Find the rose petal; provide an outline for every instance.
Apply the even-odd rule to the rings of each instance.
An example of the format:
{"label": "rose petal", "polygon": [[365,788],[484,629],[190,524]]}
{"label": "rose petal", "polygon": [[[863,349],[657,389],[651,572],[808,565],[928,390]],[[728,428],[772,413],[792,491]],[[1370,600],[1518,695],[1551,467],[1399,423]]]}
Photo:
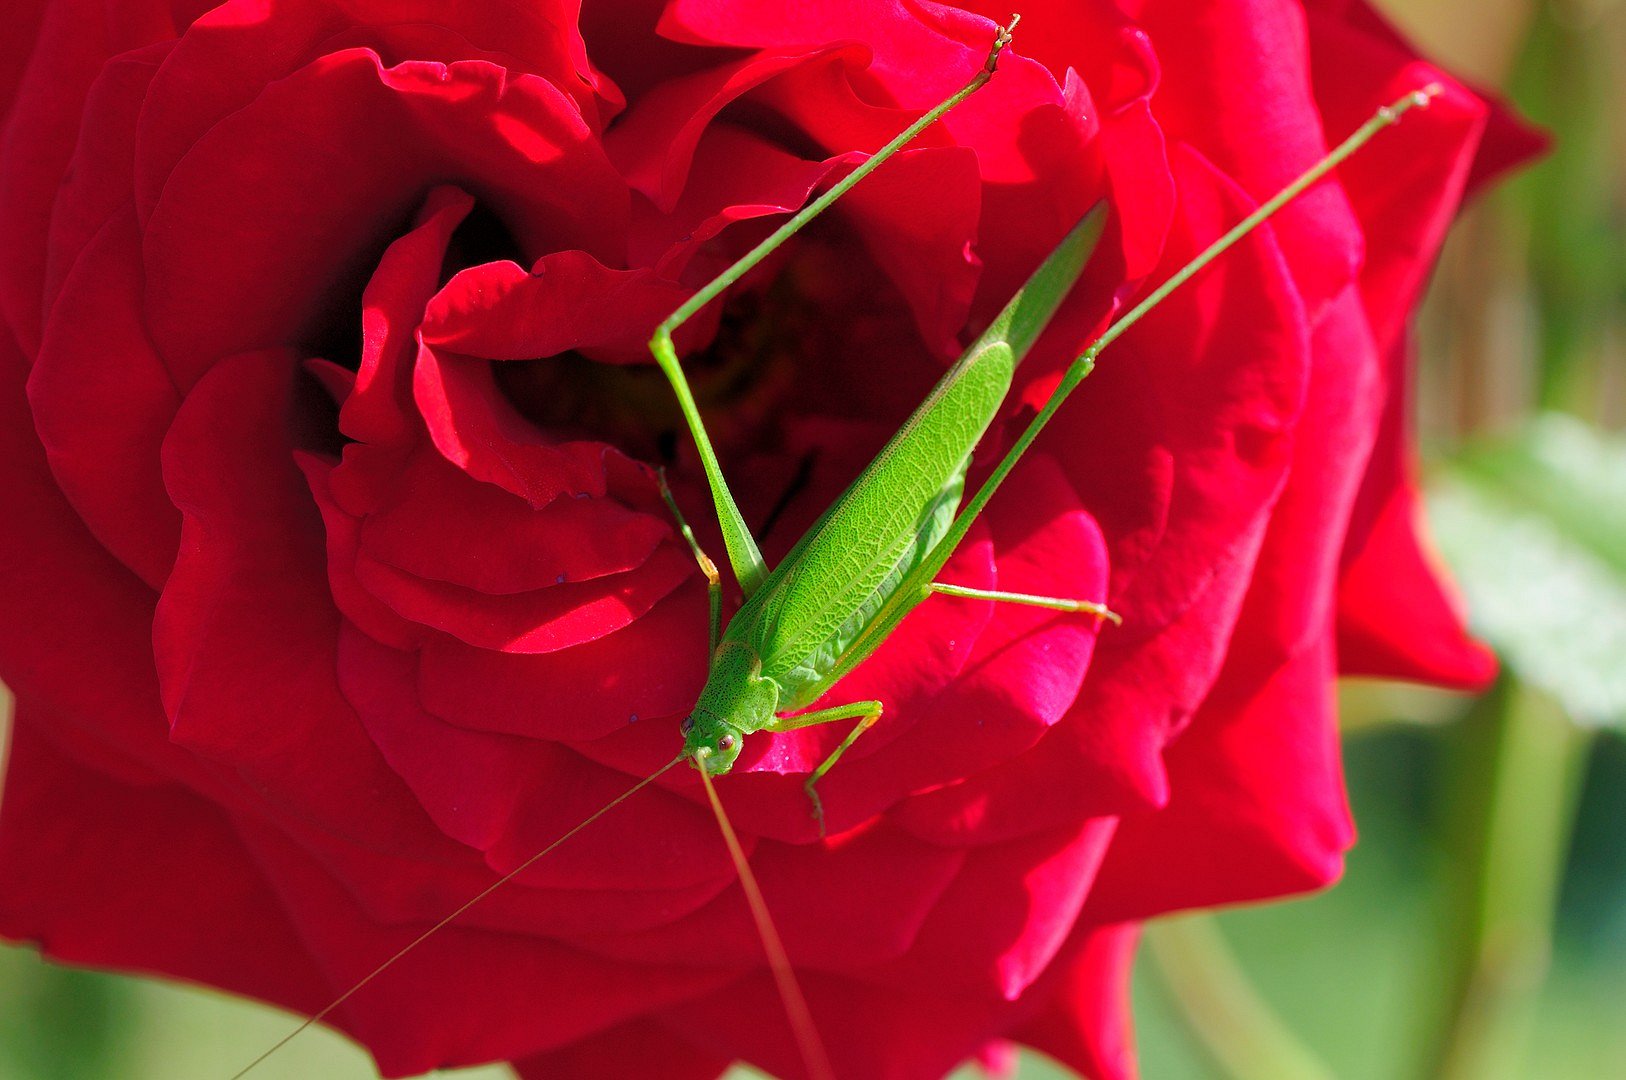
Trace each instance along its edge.
{"label": "rose petal", "polygon": [[31,0],[14,5],[9,32],[0,44],[0,125],[4,122],[9,113],[12,102],[41,29],[47,0]]}
{"label": "rose petal", "polygon": [[0,586],[11,604],[27,617],[0,619],[0,674],[17,695],[50,704],[53,715],[73,724],[120,755],[214,792],[220,788],[190,755],[171,748],[153,670],[151,640],[154,593],[96,542],[57,487],[33,428],[22,386],[28,366],[8,333],[0,332],[0,481],[0,498],[9,509],[8,528],[0,530]]}
{"label": "rose petal", "polygon": [[[817,1029],[822,1035],[836,1075],[878,1080],[935,1080],[950,1073],[980,1048],[1005,1020],[1002,1001],[936,994],[931,986],[915,986],[906,994],[891,988],[870,987],[836,976],[804,971],[798,975]],[[771,1075],[799,1080],[808,1076],[772,980],[764,972],[697,1001],[681,1011],[669,1010],[662,1019],[704,1048],[731,1055]],[[694,1024],[694,1016],[726,1017],[728,1023]]]}
{"label": "rose petal", "polygon": [[1117,825],[1114,819],[1097,819],[1018,841],[973,849],[953,885],[936,904],[908,955],[862,976],[905,992],[912,986],[931,986],[935,992],[997,997],[1017,1002],[1061,951],[1086,900]]}
{"label": "rose petal", "polygon": [[1495,677],[1496,660],[1487,648],[1467,634],[1462,603],[1450,588],[1447,572],[1426,541],[1419,499],[1405,445],[1407,395],[1392,391],[1383,413],[1382,426],[1345,539],[1338,597],[1338,654],[1341,673],[1416,680],[1465,689],[1482,689]]}
{"label": "rose petal", "polygon": [[[624,117],[607,139],[608,150],[630,185],[650,199],[662,211],[671,212],[679,201],[699,143],[723,108],[780,75],[811,65],[826,67],[852,62],[859,53],[850,47],[832,47],[813,50],[765,53],[722,65],[666,83],[641,99]],[[869,138],[879,136],[882,144],[901,127],[882,121]]]}
{"label": "rose petal", "polygon": [[[44,281],[44,300],[48,317],[68,276],[86,248],[115,215],[129,214],[131,180],[134,163],[134,127],[152,79],[174,43],[165,40],[111,59],[103,68],[89,92],[75,148],[52,207]],[[133,245],[129,253],[139,270],[139,249]]]}
{"label": "rose petal", "polygon": [[61,961],[148,971],[221,987],[307,1012],[325,1004],[327,987],[219,806],[180,787],[153,781],[133,785],[89,769],[61,753],[42,733],[56,723],[51,711],[20,702],[9,753],[4,813],[0,815],[0,936],[37,942],[45,953]]}
{"label": "rose petal", "polygon": [[732,1055],[720,1055],[698,1049],[673,1030],[651,1021],[637,1021],[616,1027],[553,1052],[515,1061],[512,1066],[522,1080],[547,1080],[567,1076],[579,1080],[617,1080],[647,1070],[651,1061],[659,1061],[664,1080],[714,1080],[726,1071],[732,1062]]}
{"label": "rose petal", "polygon": [[287,355],[259,352],[218,363],[186,399],[163,447],[164,474],[171,496],[184,515],[180,553],[159,602],[151,640],[173,742],[236,769],[285,807],[342,835],[356,837],[389,850],[433,849],[437,837],[410,794],[384,762],[339,690],[333,664],[339,623],[327,590],[320,519],[294,460],[288,427],[297,420],[298,367]]}
{"label": "rose petal", "polygon": [[[704,588],[696,580],[624,628],[566,649],[528,655],[475,648],[454,638],[434,634],[421,651],[420,691],[427,708],[450,721],[477,730],[574,741],[591,739],[650,720],[685,713],[697,697],[704,678],[706,657]],[[673,724],[667,757],[676,752],[678,741]]]}
{"label": "rose petal", "polygon": [[795,211],[807,202],[816,187],[842,166],[840,158],[811,163],[775,145],[767,139],[729,124],[719,123],[707,127],[698,144],[677,205],[669,213],[660,211],[645,199],[635,200],[634,217],[633,263],[652,265],[660,276],[675,278],[684,273],[691,259],[700,258],[700,266],[690,273],[693,279],[703,279],[727,268],[726,254],[708,243],[733,223]]}
{"label": "rose petal", "polygon": [[[561,1046],[654,1009],[693,999],[727,981],[728,973],[700,967],[616,964],[530,935],[471,930],[454,924],[439,931],[350,998],[342,1008],[341,1023],[369,1048],[386,1075],[403,1075],[528,1055]],[[320,963],[336,998],[428,926],[382,927],[342,888],[298,850],[267,829],[244,827],[243,837],[295,923],[304,946]]]}
{"label": "rose petal", "polygon": [[42,330],[42,302],[52,208],[77,143],[85,99],[108,58],[174,36],[168,4],[145,0],[110,6],[97,0],[62,0],[46,12],[40,26],[32,60],[19,83],[0,146],[0,235],[6,236],[7,258],[0,261],[0,310],[26,356],[37,353]]}
{"label": "rose petal", "polygon": [[[1312,96],[1311,73],[1325,68],[1312,62],[1305,16],[1300,6],[1269,0],[1234,0],[1197,9],[1171,4],[1148,4],[1139,17],[1162,61],[1164,77],[1156,101],[1156,116],[1169,134],[1197,150],[1256,200],[1263,201],[1295,178],[1366,116],[1346,125],[1341,114],[1327,112],[1322,94]],[[1322,305],[1344,289],[1360,267],[1364,239],[1339,185],[1323,183],[1274,216],[1271,225],[1311,319],[1317,317]],[[1341,58],[1336,70],[1364,69]],[[1388,149],[1379,144],[1366,155],[1387,156]]]}
{"label": "rose petal", "polygon": [[134,215],[127,204],[91,241],[65,283],[29,381],[29,396],[40,440],[62,489],[97,539],[152,587],[161,588],[175,559],[180,536],[180,516],[165,490],[158,455],[181,398],[145,333],[138,307],[143,284]]}
{"label": "rose petal", "polygon": [[[866,967],[904,955],[967,860],[965,854],[926,845],[882,824],[829,846],[816,861],[794,846],[762,841],[751,851],[751,865],[797,970],[841,971],[856,966]],[[704,908],[680,920],[638,934],[582,940],[582,944],[612,956],[675,963],[692,954],[696,940],[705,940],[707,960],[749,971],[759,966],[763,949],[741,889],[734,886]],[[712,848],[722,849],[713,823]],[[841,887],[842,883],[863,882],[864,888]],[[975,965],[978,959],[964,959],[963,966]]]}
{"label": "rose petal", "polygon": [[1330,638],[1298,655],[1262,682],[1246,676],[1223,678],[1198,716],[1166,754],[1171,779],[1169,804],[1157,812],[1125,817],[1090,898],[1085,917],[1101,923],[1137,919],[1172,910],[1240,902],[1320,888],[1337,880],[1354,834],[1342,788],[1339,747],[1332,688],[1332,651]]}
{"label": "rose petal", "polygon": [[[317,455],[296,453],[294,459],[305,474],[311,495],[321,514],[326,536],[327,576],[332,600],[344,618],[378,641],[402,649],[416,648],[432,631],[400,614],[365,587],[356,577],[362,518],[352,514],[343,506],[333,490],[333,483],[337,470],[332,462]],[[378,455],[377,448],[353,445],[345,450],[346,464],[354,466],[358,459]],[[392,472],[399,459],[397,454],[386,451],[384,466]]]}
{"label": "rose petal", "polygon": [[340,430],[352,440],[380,446],[399,445],[419,430],[411,395],[411,366],[419,350],[416,337],[426,307],[440,285],[441,268],[454,232],[474,207],[474,198],[456,188],[439,187],[431,191],[420,210],[414,229],[389,245],[362,296],[361,356],[353,392],[343,401],[339,419]]}
{"label": "rose petal", "polygon": [[372,558],[364,549],[356,564],[357,582],[403,617],[440,630],[476,647],[521,653],[545,653],[580,645],[630,625],[696,572],[692,557],[670,544],[656,549],[648,560],[632,572],[494,598],[463,586],[424,578]]}
{"label": "rose petal", "polygon": [[[550,83],[474,61],[444,65],[412,61],[387,69],[371,51],[349,50],[328,55],[269,87],[250,105],[215,124],[175,165],[147,227],[147,311],[154,338],[183,388],[195,382],[209,363],[222,355],[310,339],[326,313],[344,306],[345,283],[378,258],[377,236],[390,234],[433,184],[454,181],[474,191],[511,230],[523,250],[581,247],[614,264],[625,250],[626,194],[569,99]],[[270,290],[267,282],[299,282],[299,288]]]}
{"label": "rose petal", "polygon": [[583,251],[562,251],[543,257],[528,271],[505,260],[474,267],[457,274],[433,299],[424,315],[423,342],[432,348],[466,356],[502,360],[531,360],[573,351],[619,362],[651,362],[648,342],[657,325],[688,298],[688,291],[657,279],[648,270],[620,271],[607,268]]}
{"label": "rose petal", "polygon": [[[1124,644],[1173,619],[1210,581],[1216,563],[1228,562],[1262,524],[1285,479],[1310,364],[1308,326],[1269,230],[1263,230],[1227,254],[1224,270],[1177,292],[1108,352],[1043,443],[1064,466],[1112,542],[1113,590],[1110,604],[1127,619],[1118,640]],[[1174,159],[1181,192],[1181,218],[1163,259],[1170,272],[1245,213],[1245,198],[1211,165],[1183,151]]]}
{"label": "rose petal", "polygon": [[1294,445],[1290,480],[1277,502],[1255,568],[1241,619],[1248,631],[1247,650],[1233,649],[1228,675],[1267,672],[1322,639],[1332,616],[1340,560],[1351,513],[1383,411],[1383,366],[1371,338],[1371,328],[1355,288],[1324,304],[1312,340],[1314,362],[1305,407]]}
{"label": "rose petal", "polygon": [[[745,3],[710,0],[678,0],[668,6],[660,26],[661,33],[684,41],[755,48],[795,48],[813,42],[860,40],[872,50],[873,59],[864,72],[866,82],[877,85],[903,109],[925,111],[967,83],[986,62],[997,26],[988,18],[940,5],[903,8],[875,0],[854,0],[771,10]],[[1033,176],[1025,151],[1023,115],[1037,103],[1060,103],[1060,88],[1044,66],[1025,57],[1019,44],[1001,58],[999,78],[943,118],[942,125],[955,144],[982,148],[983,179],[992,183],[1016,183]],[[880,143],[842,147],[873,150]]]}
{"label": "rose petal", "polygon": [[648,488],[647,471],[601,440],[551,439],[521,415],[497,383],[491,362],[441,353],[423,345],[414,368],[414,396],[434,444],[448,461],[467,472],[473,480],[496,485],[540,508],[563,495],[604,497],[613,486],[631,482],[631,477],[641,477]]}
{"label": "rose petal", "polygon": [[1131,1016],[1130,983],[1136,946],[1140,935],[1138,924],[1122,924],[1079,933],[1084,942],[1050,991],[1041,1013],[1018,1028],[1014,1036],[1085,1075],[1100,1080],[1134,1080],[1137,1074]]}
{"label": "rose petal", "polygon": [[647,566],[662,546],[679,547],[670,514],[635,510],[612,498],[559,498],[538,509],[494,486],[473,481],[425,445],[408,458],[394,478],[387,500],[362,519],[358,541],[362,556],[415,576],[501,597],[632,574]]}
{"label": "rose petal", "polygon": [[[549,844],[633,786],[638,778],[597,768],[552,742],[473,732],[446,724],[426,711],[413,694],[415,658],[372,642],[349,629],[340,636],[340,683],[383,753],[441,827],[461,842],[489,854],[494,865],[509,869]],[[525,875],[523,883],[531,888],[669,890],[714,882],[719,891],[732,877],[732,867],[716,840],[715,824],[701,808],[656,789],[642,796],[640,803],[605,815],[579,843],[569,843]],[[658,833],[646,827],[651,817],[662,822]]]}
{"label": "rose petal", "polygon": [[142,224],[150,219],[164,186],[180,159],[219,121],[250,104],[265,87],[321,55],[352,47],[371,47],[393,64],[408,60],[438,61],[479,60],[544,77],[573,97],[586,117],[597,119],[593,88],[612,94],[587,64],[585,49],[568,4],[550,0],[522,6],[428,0],[280,0],[269,18],[262,0],[228,0],[202,17],[182,36],[155,86],[140,126],[140,163],[136,188]]}

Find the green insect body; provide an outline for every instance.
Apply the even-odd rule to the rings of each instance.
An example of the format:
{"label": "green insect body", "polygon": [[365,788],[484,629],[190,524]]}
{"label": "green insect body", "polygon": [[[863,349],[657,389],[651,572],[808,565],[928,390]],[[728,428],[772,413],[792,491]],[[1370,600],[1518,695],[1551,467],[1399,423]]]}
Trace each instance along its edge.
{"label": "green insect body", "polygon": [[822,834],[825,816],[815,786],[858,737],[881,717],[882,703],[871,700],[784,717],[815,702],[871,653],[931,592],[1081,612],[1116,622],[1118,617],[1098,602],[976,590],[933,581],[991,496],[1110,343],[1216,258],[1410,109],[1426,105],[1440,88],[1428,87],[1383,108],[1332,152],[1211,245],[1107,329],[1066,369],[1058,386],[969,503],[959,506],[970,457],[1011,388],[1015,369],[1079,277],[1101,234],[1106,211],[1098,205],[1064,238],[979,339],[960,357],[874,460],[799,541],[779,567],[769,573],[724,479],[672,345],[671,333],[903,143],[985,81],[1010,33],[1002,30],[984,72],[698,293],[659,328],[650,347],[674,388],[704,463],[729,556],[747,600],[718,642],[719,582],[714,568],[678,514],[682,531],[711,580],[713,662],[700,697],[684,728],[683,755],[709,776],[727,772],[738,758],[745,736],[759,731],[782,732],[848,719],[860,721],[833,753],[808,776],[805,786]]}
{"label": "green insect body", "polygon": [[720,583],[714,564],[700,549],[662,479],[664,495],[710,584],[712,662],[704,688],[684,728],[683,755],[711,777],[731,770],[749,733],[781,732],[849,719],[859,722],[831,755],[808,776],[805,786],[822,835],[825,816],[815,786],[860,734],[880,719],[883,703],[869,700],[785,717],[814,703],[879,646],[911,610],[937,590],[960,596],[1078,611],[1116,620],[1116,616],[1094,601],[998,593],[938,584],[933,581],[1021,450],[1001,464],[966,512],[957,517],[971,455],[1008,395],[1016,369],[1081,273],[1102,232],[1106,209],[1098,206],[1074,227],[976,342],[965,351],[857,479],[831,504],[775,570],[770,573],[730,491],[678,359],[671,333],[931,123],[988,81],[1015,25],[1014,21],[998,33],[986,64],[965,87],[925,115],[686,302],[658,328],[649,347],[672,387],[701,456],[732,568],[746,598],[719,641]]}
{"label": "green insect body", "polygon": [[[746,735],[759,731],[784,731],[852,717],[867,725],[880,715],[880,702],[864,702],[787,718],[775,715],[810,706],[881,644],[904,616],[933,593],[933,580],[963,535],[955,526],[971,455],[1007,397],[1016,367],[1080,273],[1100,235],[1105,212],[1098,210],[1082,220],[976,343],[962,355],[856,480],[836,499],[730,620],[685,733],[684,755],[703,762],[712,776],[729,771]],[[1081,600],[1055,602],[1104,615],[1104,610]]]}

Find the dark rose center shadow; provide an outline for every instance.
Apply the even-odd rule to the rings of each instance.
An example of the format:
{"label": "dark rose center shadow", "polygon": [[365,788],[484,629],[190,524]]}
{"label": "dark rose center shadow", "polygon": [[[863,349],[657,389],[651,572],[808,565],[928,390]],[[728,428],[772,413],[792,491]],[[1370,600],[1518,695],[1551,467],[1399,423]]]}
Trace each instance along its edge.
{"label": "dark rose center shadow", "polygon": [[521,266],[530,266],[535,256],[523,251],[512,229],[483,201],[477,201],[470,212],[453,233],[443,260],[440,281],[443,286],[459,271],[482,264],[504,260],[511,261]]}
{"label": "dark rose center shadow", "polygon": [[[808,311],[791,273],[781,274],[766,291],[739,294],[724,305],[717,334],[707,347],[684,358],[686,374],[720,452],[775,450],[776,419],[798,408],[793,396],[797,371],[807,363],[810,338],[805,326],[815,313]],[[554,438],[603,440],[642,460],[670,465],[687,433],[672,390],[654,363],[622,364],[602,362],[573,351],[546,358],[493,365],[498,385],[521,415]]]}
{"label": "dark rose center shadow", "polygon": [[362,349],[361,316],[364,292],[386,251],[393,242],[412,229],[412,217],[407,213],[388,228],[379,230],[372,243],[362,246],[328,292],[316,315],[293,339],[294,346],[302,356],[321,358],[353,372],[359,369]]}
{"label": "dark rose center shadow", "polygon": [[[847,223],[832,217],[810,229],[724,301],[710,342],[684,356],[685,370],[721,457],[732,475],[755,491],[751,520],[763,539],[781,523],[806,527],[803,499],[830,497],[880,445],[941,372],[943,361],[926,351],[899,292],[873,262]],[[617,364],[573,351],[532,360],[491,362],[494,378],[507,403],[548,442],[585,441],[608,443],[636,460],[669,467],[674,477],[701,482],[689,435],[669,385],[651,360]],[[360,367],[363,294],[388,245],[413,227],[409,218],[384,233],[343,279],[318,317],[295,338],[298,353],[352,372]],[[507,224],[486,204],[477,204],[452,235],[437,276],[442,284],[466,268],[502,260],[528,267],[541,253],[524,250]],[[299,447],[337,457],[347,440],[338,431],[332,368],[325,375],[308,367],[292,419]],[[826,445],[828,437],[809,433],[820,418],[840,421],[840,445]],[[729,258],[753,242],[752,229],[743,229],[730,238]]]}

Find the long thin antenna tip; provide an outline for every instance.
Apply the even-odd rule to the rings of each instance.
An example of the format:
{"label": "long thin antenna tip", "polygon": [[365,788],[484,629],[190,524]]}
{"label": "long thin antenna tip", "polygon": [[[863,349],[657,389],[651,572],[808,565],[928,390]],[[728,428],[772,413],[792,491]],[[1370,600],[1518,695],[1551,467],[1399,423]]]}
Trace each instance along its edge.
{"label": "long thin antenna tip", "polygon": [[995,71],[999,57],[1006,47],[1010,45],[1015,30],[1021,19],[1020,14],[1013,14],[1007,24],[998,28],[994,42],[985,65],[985,74],[991,76]]}
{"label": "long thin antenna tip", "polygon": [[1445,89],[1444,84],[1435,81],[1378,110],[1378,119],[1383,123],[1387,124],[1396,122],[1408,111],[1414,108],[1427,108],[1432,101],[1444,93]]}

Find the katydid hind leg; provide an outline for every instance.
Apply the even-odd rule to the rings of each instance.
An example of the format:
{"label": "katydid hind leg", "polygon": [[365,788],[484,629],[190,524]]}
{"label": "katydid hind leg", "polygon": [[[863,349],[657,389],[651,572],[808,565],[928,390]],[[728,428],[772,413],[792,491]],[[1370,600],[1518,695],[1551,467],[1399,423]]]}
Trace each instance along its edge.
{"label": "katydid hind leg", "polygon": [[653,356],[670,383],[695,442],[712,494],[731,566],[747,598],[754,593],[766,578],[769,571],[725,478],[677,353],[673,336],[677,330],[870,173],[903,148],[940,117],[982,87],[993,76],[999,56],[1009,44],[1018,18],[1014,17],[1009,25],[999,28],[986,62],[965,86],[921,116],[894,139],[785,222],[768,237],[699,290],[658,326],[649,344]]}
{"label": "katydid hind leg", "polygon": [[905,580],[900,590],[932,588],[934,578],[1007,477],[1066,400],[1093,369],[1102,351],[1166,298],[1308,188],[1314,185],[1383,129],[1396,123],[1409,111],[1425,107],[1442,89],[1433,83],[1377,110],[1372,117],[1329,153],[1188,262],[1110,326],[1065,370],[1057,386],[956,518],[929,556]]}

